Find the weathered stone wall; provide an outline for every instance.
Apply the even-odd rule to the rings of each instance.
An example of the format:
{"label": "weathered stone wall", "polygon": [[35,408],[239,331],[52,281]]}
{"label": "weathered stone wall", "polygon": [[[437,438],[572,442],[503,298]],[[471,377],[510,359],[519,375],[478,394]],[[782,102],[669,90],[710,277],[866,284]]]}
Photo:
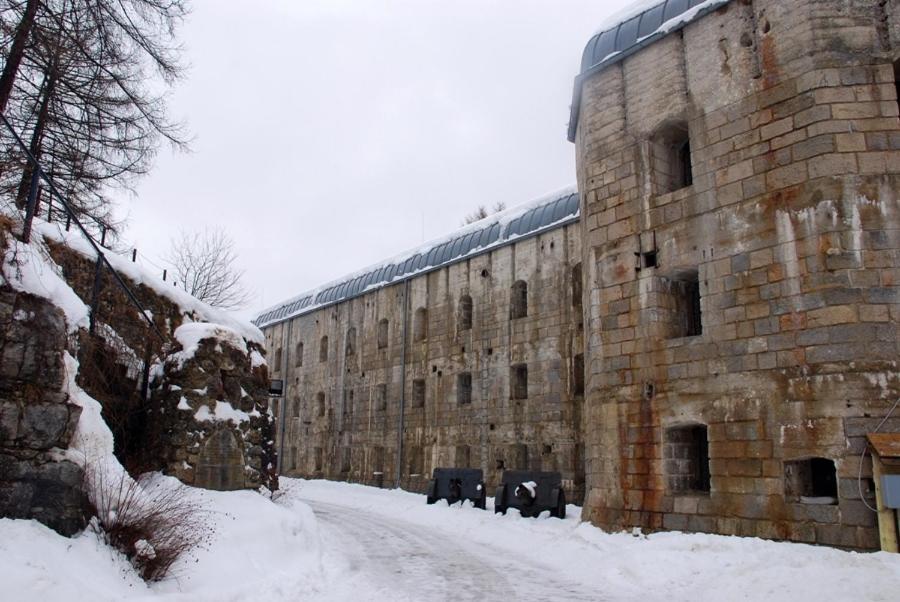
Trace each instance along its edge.
{"label": "weathered stone wall", "polygon": [[[403,425],[400,486],[422,491],[434,466],[465,466],[483,468],[489,487],[499,482],[502,467],[561,471],[571,500],[583,496],[581,431],[582,377],[575,378],[583,344],[580,287],[580,265],[579,229],[571,224],[411,279],[265,329],[272,376],[286,381],[286,409],[282,469],[284,474],[396,486],[398,470],[398,428]],[[527,317],[510,319],[510,304],[514,282],[527,282]],[[515,366],[527,368],[527,390],[517,396],[510,383]],[[472,328],[465,329],[460,321],[461,298],[471,297]],[[427,328],[419,340],[415,314],[423,308],[427,313]],[[378,331],[381,320],[388,322],[384,348],[379,348]],[[327,337],[326,354],[320,357],[323,337]],[[424,386],[423,403],[415,395]],[[400,395],[404,395],[404,412],[400,413]],[[472,393],[462,391],[470,381]]]}
{"label": "weathered stone wall", "polygon": [[0,387],[0,517],[36,519],[64,535],[72,535],[84,527],[90,511],[82,487],[84,475],[81,467],[67,460],[60,460],[58,451],[67,449],[82,409],[68,401],[63,355],[67,346],[67,331],[63,313],[49,302],[26,293],[18,293],[5,286],[0,289]]}
{"label": "weathered stone wall", "polygon": [[[268,378],[265,364],[254,366],[251,357],[245,351],[216,338],[208,338],[200,342],[199,348],[191,358],[182,361],[180,350],[166,358],[162,377],[154,385],[151,397],[150,412],[151,432],[165,471],[187,484],[214,490],[232,490],[265,486],[272,490],[277,489],[273,423],[268,407]],[[262,351],[251,343],[250,351]]]}
{"label": "weathered stone wall", "polygon": [[[663,528],[757,536],[869,549],[877,547],[875,518],[860,498],[857,476],[865,433],[876,425],[899,395],[900,249],[900,127],[893,63],[899,55],[896,2],[817,0],[738,0],[584,80],[576,139],[588,334],[586,346],[588,390],[585,405],[587,499],[583,516],[604,527]],[[836,504],[795,492],[798,466],[811,457],[835,462],[837,483]],[[672,190],[669,148],[683,134],[688,133],[692,184]],[[699,286],[701,332],[686,326],[685,290]],[[682,478],[698,452],[709,458],[706,482]],[[871,497],[870,462],[864,462],[862,494]],[[882,430],[900,431],[900,416],[893,417]]]}

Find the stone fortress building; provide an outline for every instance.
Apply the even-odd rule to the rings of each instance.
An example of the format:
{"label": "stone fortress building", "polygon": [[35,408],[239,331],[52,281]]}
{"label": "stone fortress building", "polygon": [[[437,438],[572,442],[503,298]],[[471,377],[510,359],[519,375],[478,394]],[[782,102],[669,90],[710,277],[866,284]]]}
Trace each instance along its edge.
{"label": "stone fortress building", "polygon": [[489,219],[394,261],[277,306],[259,316],[276,373],[286,383],[279,431],[283,474],[335,478],[420,489],[434,466],[481,466],[491,487],[505,467],[561,470],[570,499],[584,502],[583,517],[605,528],[673,529],[766,537],[863,549],[879,548],[870,459],[863,454],[867,432],[900,432],[900,411],[888,415],[900,395],[900,201],[900,123],[897,97],[900,68],[900,0],[668,0],[606,28],[587,43],[575,89],[568,137],[576,144],[578,196],[563,193]]}

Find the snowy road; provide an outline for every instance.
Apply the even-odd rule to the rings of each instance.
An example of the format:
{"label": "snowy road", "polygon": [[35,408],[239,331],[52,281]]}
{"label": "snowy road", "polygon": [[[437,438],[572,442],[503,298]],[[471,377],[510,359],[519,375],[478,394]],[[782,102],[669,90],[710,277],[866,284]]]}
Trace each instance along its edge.
{"label": "snowy road", "polygon": [[493,599],[530,600],[602,600],[603,596],[579,583],[563,580],[548,566],[534,561],[535,554],[511,556],[508,551],[447,536],[444,532],[425,527],[387,515],[334,504],[304,499],[312,508],[319,522],[322,541],[326,550],[341,551],[327,564],[338,566],[338,571],[349,592],[368,591],[373,599],[410,600],[456,600],[463,601]]}

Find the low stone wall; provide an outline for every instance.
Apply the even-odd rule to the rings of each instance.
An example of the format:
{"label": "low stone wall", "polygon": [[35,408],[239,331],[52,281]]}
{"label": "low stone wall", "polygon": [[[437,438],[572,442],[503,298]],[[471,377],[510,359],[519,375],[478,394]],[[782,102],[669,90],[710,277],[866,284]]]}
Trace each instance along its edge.
{"label": "low stone wall", "polygon": [[250,343],[247,352],[216,337],[201,340],[195,354],[185,359],[183,351],[170,354],[165,362],[161,378],[155,383],[151,398],[152,423],[160,429],[158,444],[165,471],[187,484],[214,490],[232,490],[265,486],[274,490],[277,484],[273,421],[268,411],[268,378],[265,364],[255,365],[251,357],[261,349]]}

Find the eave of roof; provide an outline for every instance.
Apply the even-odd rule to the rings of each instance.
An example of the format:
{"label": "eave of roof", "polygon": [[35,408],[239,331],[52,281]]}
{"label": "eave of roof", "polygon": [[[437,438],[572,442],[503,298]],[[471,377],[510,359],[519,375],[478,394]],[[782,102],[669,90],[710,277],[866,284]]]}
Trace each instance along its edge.
{"label": "eave of roof", "polygon": [[263,328],[354,298],[383,287],[407,280],[574,222],[579,219],[579,196],[574,186],[498,213],[384,261],[287,300],[260,312],[253,321],[258,327]]}
{"label": "eave of roof", "polygon": [[580,110],[582,86],[585,79],[626,58],[664,37],[681,29],[731,1],[732,0],[664,0],[597,33],[589,40],[583,53],[580,74],[575,78],[568,130],[568,138],[571,143],[575,141]]}

